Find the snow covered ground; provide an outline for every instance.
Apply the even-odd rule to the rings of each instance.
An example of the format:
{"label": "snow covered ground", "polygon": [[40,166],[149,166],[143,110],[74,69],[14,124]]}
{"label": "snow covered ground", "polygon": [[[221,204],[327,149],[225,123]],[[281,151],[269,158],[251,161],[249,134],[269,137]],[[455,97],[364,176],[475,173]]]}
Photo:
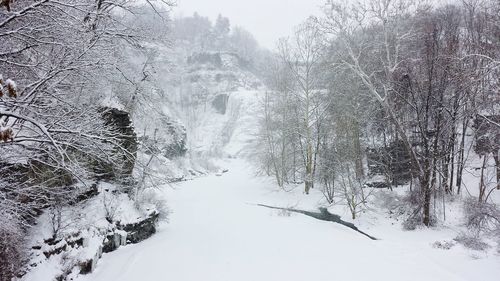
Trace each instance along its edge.
{"label": "snow covered ground", "polygon": [[[216,152],[242,159],[223,159],[217,164],[223,168],[228,168],[228,172],[201,177],[169,187],[165,186],[160,192],[173,212],[170,216],[170,222],[161,225],[158,233],[149,239],[134,245],[128,245],[112,253],[104,254],[93,274],[79,277],[78,281],[141,280],[209,281],[282,280],[292,281],[321,280],[411,280],[426,281],[497,280],[500,275],[500,256],[495,247],[482,251],[469,250],[452,240],[464,229],[458,226],[461,216],[459,201],[447,204],[447,222],[435,228],[423,228],[412,231],[404,231],[399,221],[382,205],[390,196],[376,196],[390,191],[376,190],[372,207],[353,222],[363,231],[380,239],[375,242],[346,227],[330,222],[320,221],[304,215],[260,207],[255,204],[262,204],[314,211],[325,203],[321,192],[315,188],[309,196],[303,195],[301,185],[290,192],[279,191],[272,178],[257,175],[254,167],[243,159],[251,156],[252,146],[257,129],[259,97],[264,91],[240,89],[229,94],[228,111],[225,115],[217,115],[211,108],[197,114],[201,125],[191,128],[192,141],[199,150]],[[346,206],[335,206],[330,211],[341,215],[343,220],[351,221]],[[435,247],[436,242],[446,245],[453,245],[449,250]]]}
{"label": "snow covered ground", "polygon": [[[159,232],[151,238],[139,244],[125,246],[117,251],[103,255],[95,272],[89,275],[78,277],[80,281],[174,280],[178,281],[271,280],[399,280],[479,280],[483,281],[497,280],[500,275],[500,257],[495,251],[483,252],[467,250],[460,245],[455,245],[450,250],[439,249],[432,246],[435,241],[452,240],[457,234],[453,228],[422,229],[414,231],[403,231],[399,223],[386,217],[384,211],[371,211],[365,214],[356,223],[362,230],[380,239],[373,241],[343,226],[301,215],[259,207],[257,203],[314,210],[321,201],[321,194],[316,190],[309,196],[302,195],[300,187],[289,193],[277,190],[271,179],[255,175],[253,168],[242,160],[231,159],[223,163],[230,171],[219,176],[212,175],[179,184],[173,188],[165,187],[162,192],[173,211],[170,218],[170,223],[161,225]],[[340,213],[343,219],[348,219],[348,215]]]}

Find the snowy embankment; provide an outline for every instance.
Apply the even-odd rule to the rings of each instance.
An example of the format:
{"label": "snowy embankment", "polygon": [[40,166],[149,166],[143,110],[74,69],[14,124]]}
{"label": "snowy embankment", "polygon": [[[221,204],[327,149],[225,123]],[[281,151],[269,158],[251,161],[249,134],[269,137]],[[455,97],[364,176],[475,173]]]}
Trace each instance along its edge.
{"label": "snowy embankment", "polygon": [[[496,280],[500,274],[500,259],[498,255],[464,249],[460,244],[448,250],[438,249],[432,246],[436,241],[449,240],[458,234],[452,229],[424,229],[403,232],[399,223],[386,217],[385,211],[370,211],[355,222],[357,226],[381,240],[375,241],[338,224],[317,220],[307,216],[259,207],[257,203],[314,210],[323,202],[319,190],[314,190],[310,196],[303,195],[300,187],[289,193],[279,192],[269,178],[255,176],[254,170],[241,160],[227,160],[223,164],[231,170],[221,176],[212,175],[179,184],[173,189],[166,187],[162,192],[173,211],[169,224],[162,225],[156,235],[140,244],[126,246],[118,251],[103,255],[94,274],[78,277],[80,281],[137,280],[206,280],[301,280],[440,280]],[[348,219],[347,214],[339,213],[343,219]]]}

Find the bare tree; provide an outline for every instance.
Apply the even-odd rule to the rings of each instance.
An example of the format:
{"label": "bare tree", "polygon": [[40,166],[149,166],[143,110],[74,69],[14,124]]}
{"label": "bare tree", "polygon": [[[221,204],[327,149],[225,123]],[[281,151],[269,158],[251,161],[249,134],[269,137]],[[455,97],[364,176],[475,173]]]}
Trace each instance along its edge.
{"label": "bare tree", "polygon": [[[138,11],[135,1],[121,0],[110,1],[92,0],[31,0],[27,1],[2,1],[0,8],[0,122],[0,173],[2,180],[0,184],[0,205],[2,217],[10,217],[12,226],[3,230],[0,243],[4,243],[4,230],[13,234],[19,230],[24,231],[41,210],[52,205],[60,207],[59,202],[72,201],[77,190],[76,181],[85,184],[86,180],[124,173],[123,159],[135,160],[135,153],[123,145],[123,134],[106,118],[107,110],[101,104],[105,93],[112,90],[110,80],[122,78],[116,66],[117,56],[125,46],[141,48],[140,41],[145,42],[147,34],[141,25],[129,26],[123,15],[133,15],[134,10]],[[153,6],[170,3],[162,1],[146,1]],[[12,259],[14,267],[22,265]],[[56,214],[54,222],[59,225]],[[12,270],[4,274],[14,274]]]}
{"label": "bare tree", "polygon": [[305,191],[307,195],[314,184],[315,160],[319,146],[318,130],[323,109],[319,98],[323,92],[321,88],[322,77],[320,72],[325,45],[317,20],[310,17],[307,21],[298,27],[293,38],[289,39],[283,39],[278,43],[279,55],[286,66],[290,74],[294,78],[295,82],[293,91],[294,99],[297,104],[296,113],[300,116],[296,133],[298,135],[299,145],[303,154]]}
{"label": "bare tree", "polygon": [[[377,101],[393,127],[393,139],[402,141],[410,157],[412,164],[411,174],[418,179],[421,198],[418,208],[421,208],[422,220],[425,225],[431,225],[431,197],[452,192],[455,177],[459,193],[465,159],[465,136],[471,119],[478,112],[486,108],[480,104],[487,100],[491,103],[494,98],[490,94],[495,85],[490,75],[496,71],[494,49],[487,43],[471,43],[477,35],[493,37],[483,28],[491,23],[483,20],[470,25],[482,31],[461,32],[465,15],[466,22],[480,18],[486,7],[492,11],[497,5],[490,3],[465,3],[463,7],[449,6],[435,8],[416,1],[388,1],[376,0],[359,3],[330,0],[325,7],[326,18],[323,26],[326,32],[332,36],[332,45],[341,50],[332,59],[334,69],[349,69],[358,79],[372,98]],[[482,44],[481,51],[474,47]],[[384,138],[385,144],[386,134],[382,129]],[[482,42],[491,41],[478,39]]]}

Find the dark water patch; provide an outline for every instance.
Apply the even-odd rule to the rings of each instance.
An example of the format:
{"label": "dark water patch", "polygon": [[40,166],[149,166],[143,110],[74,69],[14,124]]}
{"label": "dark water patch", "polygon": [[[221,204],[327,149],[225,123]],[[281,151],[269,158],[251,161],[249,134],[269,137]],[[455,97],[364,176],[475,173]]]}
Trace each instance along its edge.
{"label": "dark water patch", "polygon": [[353,224],[342,220],[339,215],[333,214],[329,212],[326,208],[319,208],[319,212],[314,212],[302,210],[291,208],[285,208],[272,206],[261,204],[256,205],[259,206],[268,208],[288,211],[303,214],[315,218],[319,220],[328,221],[340,224],[347,227],[352,229],[357,232],[362,234],[372,240],[378,240],[378,239],[360,230]]}

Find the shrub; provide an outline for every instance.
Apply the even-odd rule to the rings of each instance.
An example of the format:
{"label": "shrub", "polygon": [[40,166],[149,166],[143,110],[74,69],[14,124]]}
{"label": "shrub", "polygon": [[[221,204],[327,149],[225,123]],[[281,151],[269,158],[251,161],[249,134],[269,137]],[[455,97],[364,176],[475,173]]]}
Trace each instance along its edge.
{"label": "shrub", "polygon": [[487,233],[495,235],[500,235],[500,210],[496,204],[484,202],[478,202],[476,198],[471,197],[464,201],[463,210],[464,208],[465,223],[468,229],[476,235],[478,235],[481,233]]}
{"label": "shrub", "polygon": [[25,255],[23,251],[24,239],[24,231],[16,219],[10,218],[1,212],[0,213],[0,280],[11,280],[18,272],[23,262]]}
{"label": "shrub", "polygon": [[476,235],[473,235],[465,233],[460,233],[454,240],[459,243],[463,245],[465,247],[474,250],[483,251],[491,247],[490,246],[490,245],[482,241],[480,237]]}

